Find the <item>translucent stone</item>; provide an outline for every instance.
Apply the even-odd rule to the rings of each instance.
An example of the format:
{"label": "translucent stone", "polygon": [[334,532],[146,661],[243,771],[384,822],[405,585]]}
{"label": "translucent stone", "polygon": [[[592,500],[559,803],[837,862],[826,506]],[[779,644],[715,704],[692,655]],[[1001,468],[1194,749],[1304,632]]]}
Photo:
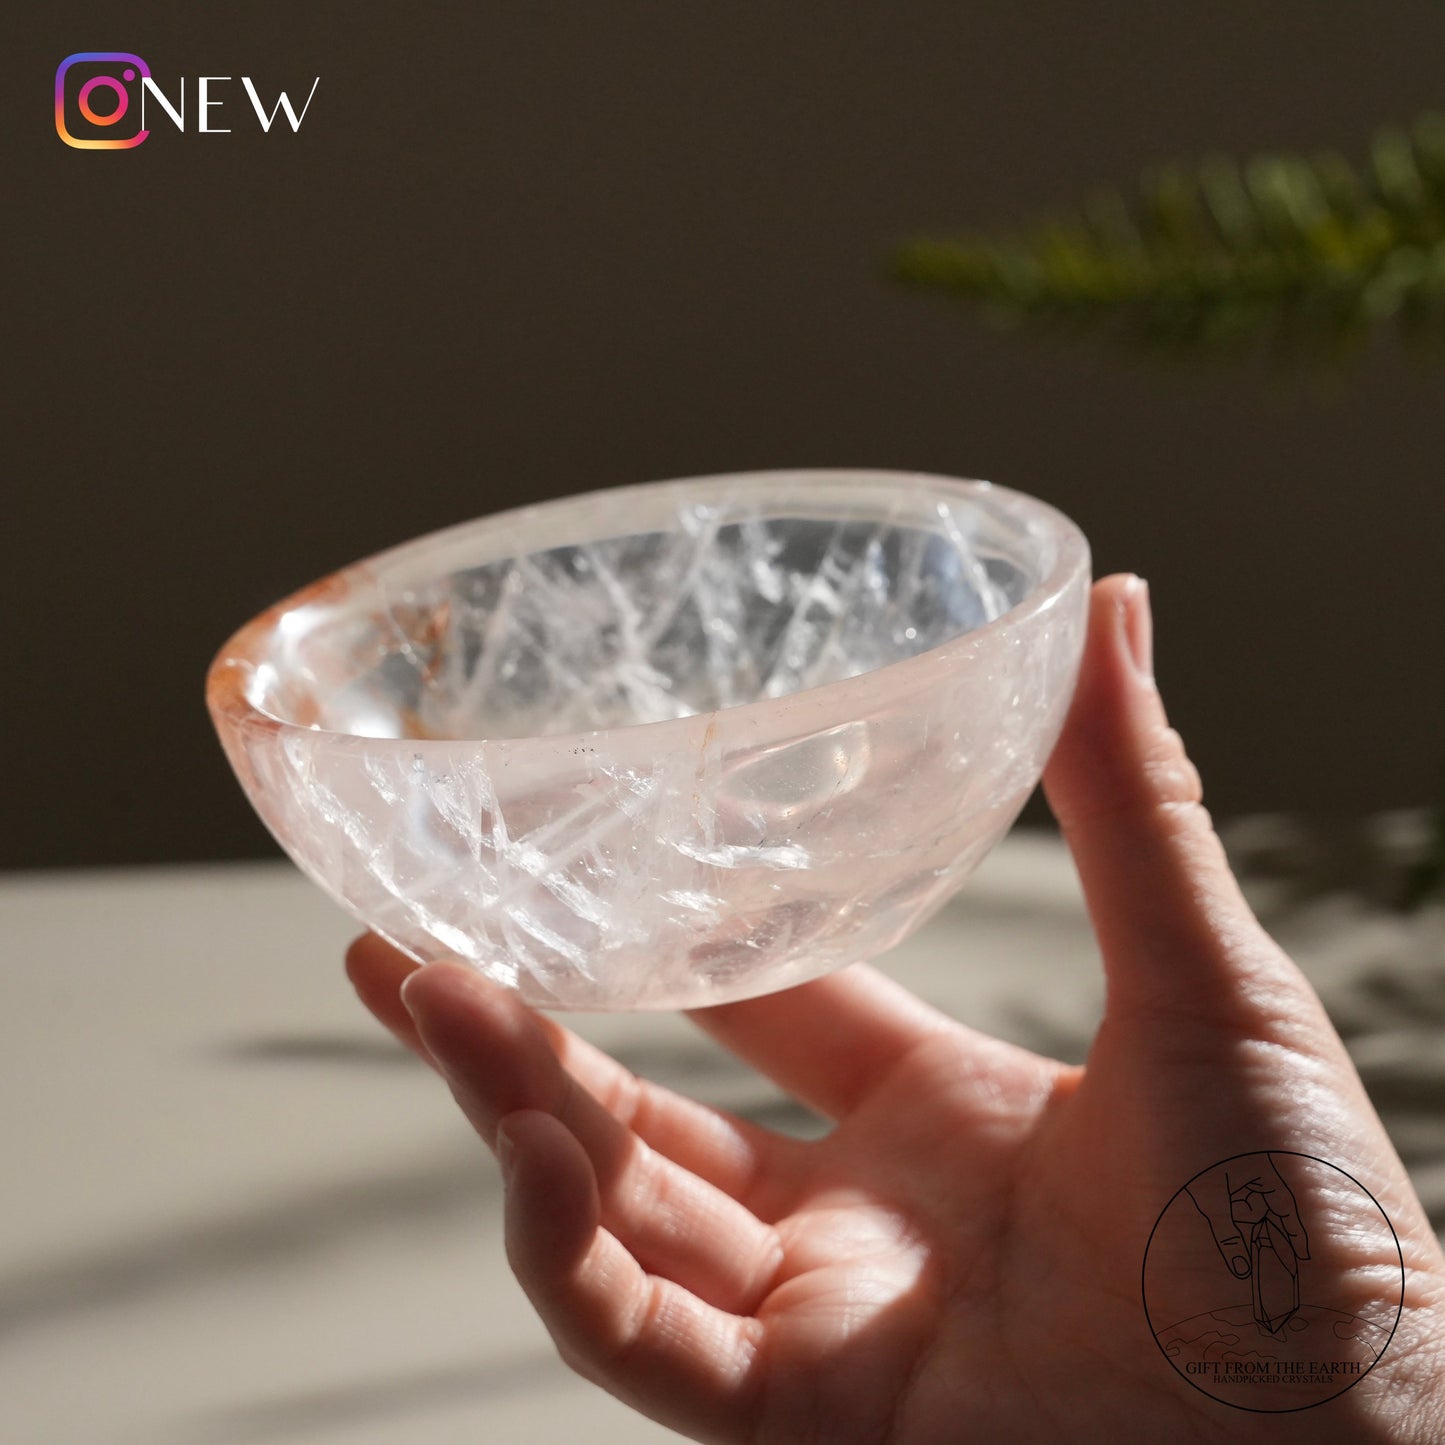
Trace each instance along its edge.
{"label": "translucent stone", "polygon": [[208,676],[208,703],[230,761],[255,808],[296,863],[356,917],[418,960],[460,957],[537,1005],[575,1009],[695,1008],[784,988],[893,947],[950,896],[1005,831],[1033,788],[1061,726],[1081,654],[1090,558],[1078,528],[1044,503],[989,484],[890,472],[796,471],[702,478],[604,491],[504,513],[422,538],[341,571],[269,609],[223,647]]}

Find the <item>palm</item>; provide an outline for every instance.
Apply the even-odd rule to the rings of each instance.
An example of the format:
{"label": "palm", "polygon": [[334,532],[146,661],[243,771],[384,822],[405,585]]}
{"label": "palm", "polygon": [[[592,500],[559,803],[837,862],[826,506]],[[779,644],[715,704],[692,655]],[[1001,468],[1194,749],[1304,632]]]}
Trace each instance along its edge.
{"label": "palm", "polygon": [[[758,1440],[796,1441],[1130,1439],[1146,1420],[1159,1429],[1159,1361],[1144,1329],[1137,1288],[1141,1243],[1113,1227],[1131,1176],[1169,1175],[1170,1167],[1110,1169],[1111,1129],[1100,1134],[1088,1121],[1109,1110],[1086,1086],[1082,1072],[938,1020],[857,1097],[815,1078],[810,1094],[840,1116],[836,1129],[818,1144],[782,1150],[747,1201],[774,1229],[781,1248],[771,1290],[754,1306],[767,1359]],[[755,1016],[773,1008],[813,1012],[852,996],[876,1014],[899,995],[884,981],[861,970],[845,984],[835,980],[789,999],[745,1006]],[[1194,1404],[1184,1399],[1168,1438],[1189,1439]]]}
{"label": "palm", "polygon": [[[763,1332],[762,1439],[878,1440],[905,1417],[943,1418],[958,1383],[928,1369],[930,1355],[944,1347],[955,1326],[991,1319],[998,1328],[1008,1299],[998,1280],[999,1246],[1012,1247],[1011,1185],[1026,1157],[1055,1066],[994,1044],[1006,1093],[986,1109],[955,1081],[981,1062],[963,1032],[945,1028],[911,1050],[857,1099],[828,1100],[842,1115],[835,1132],[816,1144],[782,1150],[751,1201],[777,1239],[778,1255],[769,1290],[754,1311]],[[981,1339],[973,1356],[990,1372],[1001,1366],[997,1343]],[[881,981],[869,979],[869,992],[882,993]]]}
{"label": "palm", "polygon": [[[798,1152],[769,1187],[781,1254],[772,1289],[756,1308],[770,1362],[760,1440],[1002,1439],[1004,1431],[949,1360],[968,1359],[971,1380],[985,1379],[1013,1400],[1048,1381],[1041,1326],[1049,1317],[1049,1276],[1059,1261],[1059,1220],[1031,1235],[1043,1211],[1024,1194],[1045,1184],[1034,1181],[1040,1131],[1048,1132],[1054,1089],[1076,1071],[946,1026],[906,1054],[850,1107],[831,1136]],[[979,1096],[980,1069],[990,1075],[987,1095]]]}

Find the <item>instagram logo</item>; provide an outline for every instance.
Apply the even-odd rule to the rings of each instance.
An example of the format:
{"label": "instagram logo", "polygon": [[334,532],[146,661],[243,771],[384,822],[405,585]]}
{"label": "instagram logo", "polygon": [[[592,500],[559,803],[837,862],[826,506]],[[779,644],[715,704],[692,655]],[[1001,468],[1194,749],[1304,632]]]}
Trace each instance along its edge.
{"label": "instagram logo", "polygon": [[[55,126],[60,139],[68,146],[81,149],[114,150],[136,148],[149,137],[147,106],[149,100],[181,134],[187,131],[187,76],[169,77],[164,91],[156,82],[147,63],[135,54],[124,52],[78,52],[67,57],[57,68],[55,86]],[[314,76],[299,109],[285,90],[262,92],[250,76],[217,75],[193,76],[191,124],[196,135],[232,135],[232,121],[247,115],[233,87],[236,80],[261,133],[269,135],[281,133],[277,121],[283,116],[291,134],[299,132],[321,79]]]}
{"label": "instagram logo", "polygon": [[143,105],[139,99],[142,82],[151,75],[148,65],[137,55],[121,52],[78,52],[67,57],[57,68],[55,86],[55,125],[60,139],[73,148],[106,150],[138,147],[150,133],[144,127]]}

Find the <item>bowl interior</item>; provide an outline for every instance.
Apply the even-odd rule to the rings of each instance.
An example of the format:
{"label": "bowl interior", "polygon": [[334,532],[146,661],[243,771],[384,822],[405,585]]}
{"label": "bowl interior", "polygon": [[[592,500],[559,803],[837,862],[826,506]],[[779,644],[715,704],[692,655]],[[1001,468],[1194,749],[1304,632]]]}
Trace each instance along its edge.
{"label": "bowl interior", "polygon": [[781,483],[718,496],[672,488],[628,488],[599,506],[606,493],[493,518],[413,543],[343,574],[349,586],[281,614],[248,689],[249,702],[280,720],[335,732],[378,738],[494,738],[540,736],[663,721],[781,696],[866,673],[931,649],[1004,613],[1024,598],[1053,562],[1035,529],[991,500],[987,489],[951,483],[943,494],[915,484],[790,487]]}

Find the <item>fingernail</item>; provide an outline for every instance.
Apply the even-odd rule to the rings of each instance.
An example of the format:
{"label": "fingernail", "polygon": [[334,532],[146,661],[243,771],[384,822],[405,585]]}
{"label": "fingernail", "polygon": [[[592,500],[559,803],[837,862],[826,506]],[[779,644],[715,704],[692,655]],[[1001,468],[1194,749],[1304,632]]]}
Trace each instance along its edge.
{"label": "fingernail", "polygon": [[399,989],[399,996],[403,1005],[415,1019],[416,1010],[410,997],[414,984],[421,974],[422,969],[416,969],[405,977]]}
{"label": "fingernail", "polygon": [[496,1152],[504,1181],[510,1180],[513,1168],[515,1151],[514,1142],[504,1122],[498,1126],[496,1137]]}
{"label": "fingernail", "polygon": [[1230,1261],[1231,1269],[1236,1276],[1242,1279],[1248,1276],[1250,1272],[1250,1267],[1248,1259],[1241,1255],[1236,1255]]}
{"label": "fingernail", "polygon": [[1137,576],[1131,579],[1124,596],[1121,621],[1124,641],[1136,670],[1145,681],[1153,682],[1153,631],[1148,582]]}

